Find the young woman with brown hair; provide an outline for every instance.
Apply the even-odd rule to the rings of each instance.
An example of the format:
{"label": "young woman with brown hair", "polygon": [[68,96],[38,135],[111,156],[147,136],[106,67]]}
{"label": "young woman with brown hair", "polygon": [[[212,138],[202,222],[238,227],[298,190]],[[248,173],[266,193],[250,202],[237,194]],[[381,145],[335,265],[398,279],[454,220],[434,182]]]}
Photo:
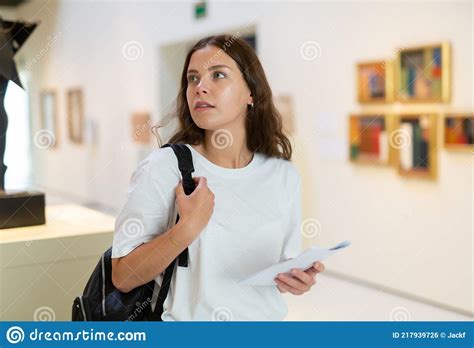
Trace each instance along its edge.
{"label": "young woman with brown hair", "polygon": [[[189,267],[176,267],[169,294],[164,304],[163,320],[283,320],[287,313],[287,307],[280,293],[287,292],[299,295],[309,290],[315,283],[315,275],[324,269],[324,264],[318,263],[308,270],[295,270],[292,277],[281,275],[275,281],[275,287],[256,287],[238,284],[239,280],[270,265],[297,256],[301,251],[301,180],[297,170],[290,161],[292,153],[291,143],[282,132],[282,120],[272,101],[272,93],[263,69],[252,47],[237,36],[220,35],[203,38],[191,48],[185,59],[175,115],[179,123],[178,129],[168,142],[187,144],[193,156],[196,189],[189,197],[183,193],[176,157],[170,147],[157,149],[141,162],[132,177],[127,200],[117,219],[113,247],[113,281],[117,288],[126,292],[153,279],[160,285],[163,270],[187,247],[189,251]],[[180,217],[178,224],[172,226],[178,212]]]}

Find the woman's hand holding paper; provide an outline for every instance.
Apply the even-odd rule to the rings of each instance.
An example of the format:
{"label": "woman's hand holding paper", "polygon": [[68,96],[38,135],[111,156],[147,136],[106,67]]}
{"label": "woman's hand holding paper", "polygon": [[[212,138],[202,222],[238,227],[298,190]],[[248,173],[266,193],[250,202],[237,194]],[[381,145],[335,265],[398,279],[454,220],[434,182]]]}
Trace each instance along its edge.
{"label": "woman's hand holding paper", "polygon": [[280,292],[284,293],[289,292],[295,295],[301,295],[306,292],[310,290],[312,286],[316,284],[316,275],[324,271],[325,267],[323,263],[319,262],[315,262],[311,268],[305,270],[299,269],[292,269],[291,272],[293,276],[291,277],[286,274],[282,273],[278,274],[277,278],[274,279]]}

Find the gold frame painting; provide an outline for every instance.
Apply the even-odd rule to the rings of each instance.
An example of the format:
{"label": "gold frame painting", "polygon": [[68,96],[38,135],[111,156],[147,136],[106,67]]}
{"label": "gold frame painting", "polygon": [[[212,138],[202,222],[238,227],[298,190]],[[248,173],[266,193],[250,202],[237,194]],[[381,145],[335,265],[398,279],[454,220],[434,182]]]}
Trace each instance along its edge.
{"label": "gold frame painting", "polygon": [[384,114],[351,114],[349,117],[349,159],[352,163],[390,166],[393,162],[393,151],[390,146],[389,137],[391,133],[392,123],[391,116]]}
{"label": "gold frame painting", "polygon": [[394,127],[390,137],[391,146],[395,149],[395,161],[398,167],[398,172],[400,176],[434,180],[437,176],[437,121],[438,115],[431,113],[412,113],[408,114],[400,114],[394,115]]}
{"label": "gold frame painting", "polygon": [[132,135],[132,139],[134,143],[141,144],[149,144],[151,140],[152,133],[151,132],[151,117],[149,112],[143,111],[138,111],[133,113],[132,113],[130,121],[131,121]]}
{"label": "gold frame painting", "polygon": [[442,118],[442,132],[443,142],[445,149],[456,151],[465,151],[474,152],[474,112],[472,113],[445,113]]}
{"label": "gold frame painting", "polygon": [[74,89],[67,90],[67,112],[68,136],[71,142],[78,144],[82,144],[84,140],[84,116],[83,95],[83,91],[79,88]]}
{"label": "gold frame painting", "polygon": [[58,116],[58,108],[57,95],[56,90],[51,89],[40,91],[40,127],[42,130],[46,130],[52,133],[54,137],[54,141],[49,148],[55,148],[58,144],[59,135]]}
{"label": "gold frame painting", "polygon": [[451,71],[451,55],[449,42],[441,42],[443,43],[399,49],[396,60],[395,69],[395,99],[400,102],[405,103],[447,103],[450,101],[451,87],[450,79]]}
{"label": "gold frame painting", "polygon": [[393,74],[393,62],[389,60],[379,60],[381,61],[361,62],[356,65],[356,72],[357,76],[356,80],[357,86],[357,94],[358,102],[363,104],[382,103],[393,102],[393,93],[394,89],[393,82],[394,77]]}

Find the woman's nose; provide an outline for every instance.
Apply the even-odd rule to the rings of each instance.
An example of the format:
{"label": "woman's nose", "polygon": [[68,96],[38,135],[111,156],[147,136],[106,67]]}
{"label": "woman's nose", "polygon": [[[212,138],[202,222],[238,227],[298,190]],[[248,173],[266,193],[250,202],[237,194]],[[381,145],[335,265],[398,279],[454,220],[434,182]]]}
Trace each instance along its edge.
{"label": "woman's nose", "polygon": [[208,88],[206,83],[205,81],[204,83],[205,79],[201,79],[196,87],[196,91],[195,91],[197,95],[202,94],[200,93],[207,94],[208,92]]}

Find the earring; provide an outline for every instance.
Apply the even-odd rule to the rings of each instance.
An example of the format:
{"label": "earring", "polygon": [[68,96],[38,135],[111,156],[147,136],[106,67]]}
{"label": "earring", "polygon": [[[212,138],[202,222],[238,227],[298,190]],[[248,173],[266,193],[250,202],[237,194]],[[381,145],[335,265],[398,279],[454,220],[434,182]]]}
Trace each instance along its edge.
{"label": "earring", "polygon": [[247,104],[251,107],[249,108],[253,108],[254,107],[254,103],[253,102],[251,104]]}

